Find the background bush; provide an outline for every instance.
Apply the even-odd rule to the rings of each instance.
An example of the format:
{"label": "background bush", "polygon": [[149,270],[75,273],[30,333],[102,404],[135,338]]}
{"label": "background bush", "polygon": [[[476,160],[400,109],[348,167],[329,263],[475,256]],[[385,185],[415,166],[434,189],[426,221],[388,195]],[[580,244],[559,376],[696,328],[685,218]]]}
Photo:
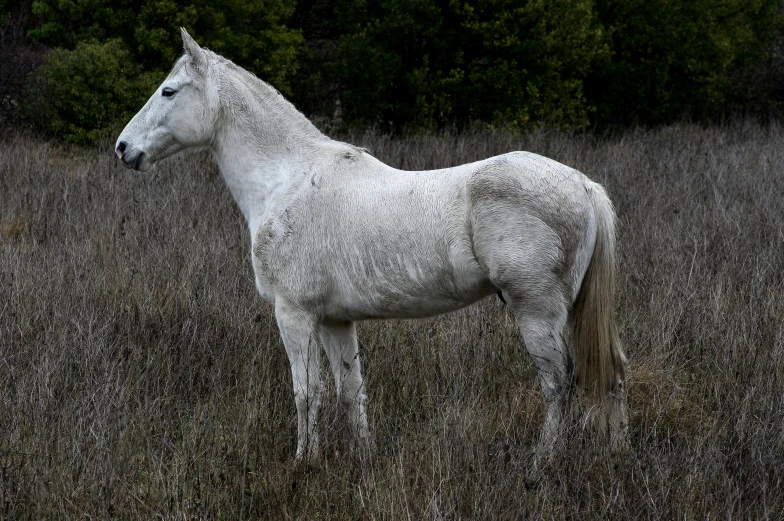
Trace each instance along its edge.
{"label": "background bush", "polygon": [[596,0],[596,12],[607,32],[612,54],[597,60],[587,88],[589,97],[597,104],[597,119],[615,124],[644,123],[663,123],[685,116],[704,122],[732,110],[750,106],[753,102],[748,81],[743,81],[742,75],[770,54],[777,31],[781,28],[781,1],[759,0]]}
{"label": "background bush", "polygon": [[[128,63],[110,67],[111,58],[101,58],[106,88],[127,91],[130,99],[149,95],[147,84],[129,75],[167,72],[180,51],[179,26],[185,26],[200,43],[237,62],[283,92],[306,114],[348,127],[374,126],[396,131],[418,131],[479,123],[525,128],[544,124],[565,128],[661,124],[684,118],[711,122],[737,112],[776,114],[784,93],[780,86],[784,77],[780,32],[782,24],[781,0],[480,0],[473,2],[446,0],[235,0],[215,4],[200,0],[36,0],[5,0],[8,14],[26,13],[25,29],[32,41],[76,54],[57,54],[58,59],[94,52],[111,40]],[[65,139],[86,141],[107,125],[107,114],[115,115],[114,125],[124,122],[124,113],[108,111],[98,102],[79,110],[65,108],[79,101],[49,97],[59,124],[46,127]],[[64,75],[65,86],[58,91],[35,89],[35,96],[70,96],[70,91],[87,92],[94,88],[81,74]]]}
{"label": "background bush", "polygon": [[11,16],[7,3],[0,0],[0,125],[17,125],[21,123],[20,104],[31,74],[43,63],[47,51],[44,46],[30,41],[26,34],[29,21],[30,13],[22,11],[17,11]]}
{"label": "background bush", "polygon": [[252,70],[283,91],[287,91],[287,78],[296,68],[296,51],[301,42],[299,31],[285,26],[285,21],[293,14],[294,0],[229,0],[221,2],[170,0],[72,0],[36,0],[31,5],[39,23],[30,31],[31,37],[52,47],[75,48],[79,41],[104,41],[111,38],[120,38],[131,54],[131,59],[145,70],[169,71],[182,46],[179,28],[184,26],[203,44]]}
{"label": "background bush", "polygon": [[141,67],[130,59],[130,54],[119,39],[110,39],[106,43],[80,42],[73,51],[56,49],[50,53],[31,87],[30,99],[26,106],[31,118],[41,126],[70,141],[81,143],[96,143],[99,138],[119,129],[117,125],[131,118],[143,105],[164,77],[162,72],[143,72]]}
{"label": "background bush", "polygon": [[558,0],[550,2],[502,0],[466,3],[429,0],[386,0],[367,4],[357,1],[332,3],[302,2],[298,10],[308,48],[305,58],[311,71],[320,63],[326,63],[326,74],[298,78],[304,106],[311,112],[329,113],[332,104],[339,99],[345,121],[361,123],[379,123],[397,128],[406,125],[423,128],[476,121],[511,124],[518,127],[550,120],[564,127],[582,127],[587,123],[590,106],[583,94],[583,81],[594,61],[609,53],[589,3],[572,0]]}

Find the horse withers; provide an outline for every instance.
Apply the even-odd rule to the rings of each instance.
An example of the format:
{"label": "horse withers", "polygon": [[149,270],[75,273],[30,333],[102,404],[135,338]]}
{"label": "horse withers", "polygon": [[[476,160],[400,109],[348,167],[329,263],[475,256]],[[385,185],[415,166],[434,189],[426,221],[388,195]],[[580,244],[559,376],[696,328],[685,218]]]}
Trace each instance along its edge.
{"label": "horse withers", "polygon": [[536,364],[547,410],[536,454],[549,454],[555,447],[574,381],[594,403],[612,449],[625,448],[628,436],[625,382],[626,364],[614,321],[615,214],[603,188],[572,168],[533,153],[515,152],[452,168],[419,172],[397,170],[377,160],[366,150],[327,138],[272,87],[230,61],[200,47],[183,29],[184,53],[163,83],[118,137],[116,152],[126,167],[144,171],[160,160],[181,151],[210,150],[250,229],[252,262],[258,291],[272,305],[290,363],[298,422],[296,458],[313,461],[319,450],[316,420],[322,397],[321,348],[325,350],[334,375],[337,391],[358,440],[370,441],[365,404],[366,399],[354,322],[367,319],[426,317],[456,310],[498,292],[516,317],[526,348]]}

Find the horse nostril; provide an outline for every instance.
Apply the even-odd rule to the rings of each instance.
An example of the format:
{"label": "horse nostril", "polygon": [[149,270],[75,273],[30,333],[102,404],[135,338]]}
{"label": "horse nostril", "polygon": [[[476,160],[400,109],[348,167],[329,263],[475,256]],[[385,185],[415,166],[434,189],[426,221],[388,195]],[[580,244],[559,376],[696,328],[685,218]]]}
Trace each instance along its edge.
{"label": "horse nostril", "polygon": [[121,154],[124,153],[127,147],[127,143],[123,141],[121,141],[117,146],[117,152]]}

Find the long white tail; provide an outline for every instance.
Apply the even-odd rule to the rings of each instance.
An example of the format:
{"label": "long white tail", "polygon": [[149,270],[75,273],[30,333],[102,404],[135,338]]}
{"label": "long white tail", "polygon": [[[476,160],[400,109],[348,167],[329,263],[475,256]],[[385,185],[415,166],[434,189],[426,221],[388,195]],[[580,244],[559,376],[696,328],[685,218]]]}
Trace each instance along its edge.
{"label": "long white tail", "polygon": [[575,303],[574,323],[574,358],[578,385],[586,391],[586,395],[595,403],[604,405],[609,394],[625,381],[626,359],[622,351],[615,320],[615,215],[612,204],[603,188],[595,182],[588,191],[595,211],[597,231],[594,251]]}

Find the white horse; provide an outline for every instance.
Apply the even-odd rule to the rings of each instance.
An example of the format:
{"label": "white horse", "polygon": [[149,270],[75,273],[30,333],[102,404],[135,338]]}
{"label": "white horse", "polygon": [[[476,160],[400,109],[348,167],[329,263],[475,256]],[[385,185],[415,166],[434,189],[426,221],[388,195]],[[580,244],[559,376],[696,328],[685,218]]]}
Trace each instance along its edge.
{"label": "white horse", "polygon": [[514,152],[458,167],[422,172],[401,171],[387,166],[363,149],[327,138],[272,87],[226,59],[198,46],[183,28],[184,53],[161,86],[119,135],[115,151],[126,167],[144,171],[163,158],[184,150],[210,150],[250,227],[252,260],[258,292],[273,306],[291,367],[298,422],[297,459],[314,460],[319,450],[316,420],[322,397],[320,348],[325,350],[333,372],[340,401],[346,407],[354,433],[360,440],[369,441],[364,389],[354,322],[363,319],[424,317],[453,311],[493,294],[500,294],[516,317],[526,348],[536,363],[547,408],[537,454],[552,452],[575,378],[601,411],[602,425],[614,450],[626,446],[628,424],[624,386],[626,365],[614,324],[614,209],[603,188],[572,168],[532,153]]}

